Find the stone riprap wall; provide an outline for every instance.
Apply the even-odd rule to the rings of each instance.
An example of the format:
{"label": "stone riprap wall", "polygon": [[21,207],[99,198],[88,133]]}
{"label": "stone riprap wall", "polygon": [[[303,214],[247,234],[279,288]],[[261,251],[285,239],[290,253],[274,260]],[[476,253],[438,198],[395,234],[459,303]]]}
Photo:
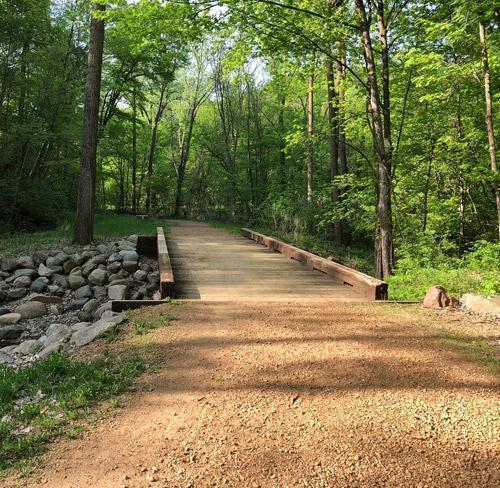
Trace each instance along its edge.
{"label": "stone riprap wall", "polygon": [[119,241],[105,241],[98,244],[81,247],[74,246],[35,255],[0,260],[0,363],[19,366],[41,359],[54,352],[65,351],[70,352],[89,343],[125,321],[124,316],[111,312],[111,301],[128,299],[141,300],[159,299],[159,274],[157,261],[138,254],[136,249],[137,239],[135,235]]}

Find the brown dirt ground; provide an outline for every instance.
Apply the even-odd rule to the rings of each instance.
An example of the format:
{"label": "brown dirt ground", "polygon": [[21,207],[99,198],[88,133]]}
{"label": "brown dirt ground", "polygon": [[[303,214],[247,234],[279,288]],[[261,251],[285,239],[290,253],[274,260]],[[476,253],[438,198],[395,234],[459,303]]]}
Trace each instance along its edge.
{"label": "brown dirt ground", "polygon": [[[442,321],[443,314],[405,306],[326,303],[192,302],[149,309],[143,314],[157,314],[162,309],[179,318],[170,325],[137,337],[131,331],[112,344],[94,343],[84,353],[91,356],[106,347],[116,354],[135,350],[146,357],[152,371],[138,380],[136,392],[124,395],[116,415],[92,424],[77,440],[60,440],[52,444],[36,470],[27,478],[4,480],[5,486],[94,487],[262,487],[453,486],[487,487],[500,486],[499,416],[499,389],[494,375],[445,343],[434,325]],[[445,320],[462,321],[466,330],[468,317],[452,315]],[[485,336],[495,329],[486,327]]]}

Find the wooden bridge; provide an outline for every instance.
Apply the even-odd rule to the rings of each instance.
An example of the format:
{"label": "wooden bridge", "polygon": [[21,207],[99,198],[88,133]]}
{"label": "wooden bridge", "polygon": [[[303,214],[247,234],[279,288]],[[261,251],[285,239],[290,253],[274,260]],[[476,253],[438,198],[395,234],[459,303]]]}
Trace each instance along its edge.
{"label": "wooden bridge", "polygon": [[206,301],[304,301],[312,300],[341,301],[362,301],[387,298],[387,284],[376,279],[258,233],[242,228],[242,235],[235,235],[202,223],[186,221],[169,221],[170,229],[167,235],[169,259],[175,279],[175,297],[185,299],[200,299]]}

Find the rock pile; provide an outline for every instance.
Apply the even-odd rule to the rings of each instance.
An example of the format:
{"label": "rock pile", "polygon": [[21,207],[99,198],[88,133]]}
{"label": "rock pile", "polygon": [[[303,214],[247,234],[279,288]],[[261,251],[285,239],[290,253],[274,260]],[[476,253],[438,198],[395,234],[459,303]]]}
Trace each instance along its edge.
{"label": "rock pile", "polygon": [[156,261],[140,256],[136,251],[137,236],[131,236],[124,240],[80,247],[69,247],[51,252],[47,255],[23,256],[16,259],[0,259],[0,363],[20,366],[61,350],[70,351],[85,345],[116,327],[125,320],[123,316],[111,312],[111,301],[126,299],[159,299],[158,285],[159,275]]}

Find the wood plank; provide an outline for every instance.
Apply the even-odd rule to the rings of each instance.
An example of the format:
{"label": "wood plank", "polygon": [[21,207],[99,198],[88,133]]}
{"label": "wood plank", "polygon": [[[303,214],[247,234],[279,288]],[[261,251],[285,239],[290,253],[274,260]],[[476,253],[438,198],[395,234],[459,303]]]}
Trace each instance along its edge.
{"label": "wood plank", "polygon": [[375,278],[348,267],[313,254],[309,252],[283,242],[275,238],[263,235],[250,229],[242,228],[241,235],[280,253],[287,257],[298,261],[306,265],[309,269],[313,269],[323,272],[338,283],[352,286],[354,290],[371,300],[387,300],[388,296],[388,284]]}
{"label": "wood plank", "polygon": [[131,309],[135,309],[147,306],[154,306],[169,303],[163,300],[116,300],[111,302],[111,310],[114,312],[120,312]]}
{"label": "wood plank", "polygon": [[173,297],[174,293],[174,288],[175,282],[169,254],[163,229],[162,227],[157,227],[157,250],[160,278],[160,292],[162,299],[168,296]]}

